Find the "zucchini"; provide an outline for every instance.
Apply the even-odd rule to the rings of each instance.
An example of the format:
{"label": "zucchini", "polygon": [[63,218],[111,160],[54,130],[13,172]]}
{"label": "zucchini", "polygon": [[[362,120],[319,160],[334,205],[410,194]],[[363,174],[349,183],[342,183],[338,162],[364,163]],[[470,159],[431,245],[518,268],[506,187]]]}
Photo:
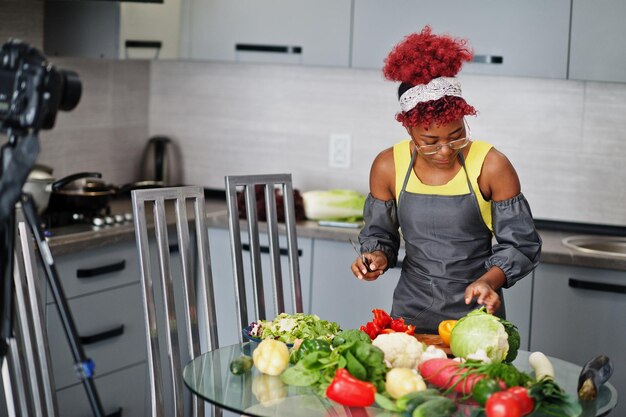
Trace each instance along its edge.
{"label": "zucchini", "polygon": [[421,404],[427,400],[437,396],[441,396],[438,390],[431,388],[427,388],[429,389],[409,393],[397,399],[396,404],[400,409],[406,411],[410,414],[417,406]]}
{"label": "zucchini", "polygon": [[599,390],[602,385],[607,382],[613,373],[614,367],[612,362],[608,356],[604,355],[599,355],[588,361],[583,367],[579,376],[578,383],[578,397],[583,400],[588,401],[596,399]]}
{"label": "zucchini", "polygon": [[449,417],[458,409],[454,401],[446,397],[441,396],[439,397],[430,399],[417,407],[412,413],[412,417]]}
{"label": "zucchini", "polygon": [[230,371],[235,375],[241,375],[245,373],[252,368],[253,364],[253,359],[249,356],[243,355],[238,358],[232,360],[229,366]]}

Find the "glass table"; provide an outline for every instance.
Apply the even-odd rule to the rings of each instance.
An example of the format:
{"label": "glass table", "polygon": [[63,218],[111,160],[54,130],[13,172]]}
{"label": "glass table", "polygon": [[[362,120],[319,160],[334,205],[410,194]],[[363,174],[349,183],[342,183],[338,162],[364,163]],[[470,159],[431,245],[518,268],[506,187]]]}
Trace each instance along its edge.
{"label": "glass table", "polygon": [[[248,342],[220,348],[197,357],[186,366],[183,373],[184,382],[193,393],[222,408],[250,416],[267,417],[291,417],[295,415],[307,417],[389,417],[395,415],[378,407],[353,408],[342,406],[316,394],[313,389],[285,385],[279,377],[260,374],[255,367],[243,375],[233,375],[229,369],[229,362],[243,354],[251,356],[257,344]],[[617,405],[617,391],[610,383],[603,386],[596,401],[584,403],[582,417],[606,416]],[[581,367],[566,361],[550,357],[556,373],[556,380],[562,388],[576,396],[576,386]],[[521,350],[514,364],[520,369],[527,372],[531,371],[528,361],[529,352]],[[458,415],[465,415],[462,410]]]}

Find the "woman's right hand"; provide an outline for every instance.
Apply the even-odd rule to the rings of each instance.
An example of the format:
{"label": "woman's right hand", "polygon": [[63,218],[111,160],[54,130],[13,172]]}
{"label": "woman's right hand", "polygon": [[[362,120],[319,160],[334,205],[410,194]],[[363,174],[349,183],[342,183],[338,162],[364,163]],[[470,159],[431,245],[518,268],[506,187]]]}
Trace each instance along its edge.
{"label": "woman's right hand", "polygon": [[381,275],[382,275],[387,267],[388,263],[386,256],[382,251],[376,251],[371,253],[364,253],[363,256],[368,260],[368,266],[363,262],[362,257],[357,257],[351,267],[353,274],[360,280],[372,281],[376,279]]}

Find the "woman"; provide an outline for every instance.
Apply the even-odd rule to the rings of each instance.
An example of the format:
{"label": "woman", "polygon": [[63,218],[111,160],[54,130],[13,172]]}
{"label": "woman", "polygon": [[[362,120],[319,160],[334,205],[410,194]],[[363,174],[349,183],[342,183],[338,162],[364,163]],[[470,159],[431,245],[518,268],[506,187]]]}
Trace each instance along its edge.
{"label": "woman", "polygon": [[[485,142],[472,140],[466,116],[475,115],[477,111],[462,98],[459,80],[455,78],[464,61],[471,61],[472,55],[465,41],[432,34],[428,26],[419,33],[411,35],[395,47],[386,59],[383,71],[387,79],[401,82],[398,93],[401,110],[395,117],[406,129],[411,138],[383,151],[374,160],[370,175],[370,190],[364,210],[365,224],[359,236],[363,258],[358,257],[351,267],[358,279],[375,280],[396,263],[400,240],[400,227],[405,243],[406,253],[399,282],[395,290],[391,315],[416,326],[416,332],[435,333],[440,321],[459,318],[480,305],[485,305],[488,311],[501,317],[505,315],[501,288],[507,288],[532,271],[538,263],[542,242],[535,229],[530,209],[521,191],[518,176],[508,159],[491,145]],[[491,245],[494,236],[498,244]]]}

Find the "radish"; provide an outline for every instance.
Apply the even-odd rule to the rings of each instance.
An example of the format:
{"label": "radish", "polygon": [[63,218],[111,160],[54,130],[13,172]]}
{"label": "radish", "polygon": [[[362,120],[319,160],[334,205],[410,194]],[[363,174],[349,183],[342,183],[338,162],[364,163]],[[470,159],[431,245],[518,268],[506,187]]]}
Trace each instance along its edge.
{"label": "radish", "polygon": [[473,373],[454,360],[446,358],[435,358],[419,363],[418,369],[423,378],[429,383],[441,389],[452,390],[464,394],[470,394],[474,385],[481,379],[486,377],[485,375]]}

